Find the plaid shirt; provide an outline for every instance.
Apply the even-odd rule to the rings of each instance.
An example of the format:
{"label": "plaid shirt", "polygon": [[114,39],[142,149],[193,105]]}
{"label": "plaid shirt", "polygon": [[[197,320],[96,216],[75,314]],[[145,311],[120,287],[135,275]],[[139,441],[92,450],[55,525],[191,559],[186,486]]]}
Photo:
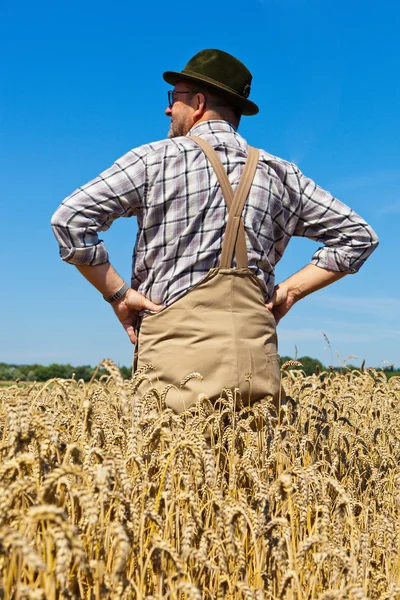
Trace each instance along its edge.
{"label": "plaid shirt", "polygon": [[[169,305],[200,281],[210,269],[219,265],[223,234],[227,216],[227,209],[215,173],[199,146],[187,137],[178,137],[141,146],[128,152],[106,171],[64,200],[52,218],[52,226],[60,247],[61,259],[77,265],[98,265],[108,261],[108,253],[97,232],[107,230],[116,218],[137,216],[138,232],[134,252],[131,285],[154,302]],[[266,300],[272,296],[275,282],[274,270],[292,236],[304,236],[323,243],[312,257],[312,263],[327,270],[356,272],[378,244],[377,236],[368,224],[353,211],[302,174],[295,165],[261,150],[254,181],[242,215],[246,232],[249,266],[261,281]],[[206,121],[194,126],[188,135],[200,136],[213,146],[224,166],[232,186],[236,190],[246,160],[247,143],[227,121]]]}

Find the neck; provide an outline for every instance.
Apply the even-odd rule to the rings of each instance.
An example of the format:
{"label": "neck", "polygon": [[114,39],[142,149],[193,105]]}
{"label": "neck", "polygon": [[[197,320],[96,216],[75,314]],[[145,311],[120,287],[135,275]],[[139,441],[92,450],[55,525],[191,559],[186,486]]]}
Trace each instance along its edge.
{"label": "neck", "polygon": [[221,112],[213,110],[206,110],[203,115],[194,121],[193,126],[205,121],[214,120],[221,120],[226,121],[233,125],[234,129],[238,129],[239,124],[239,120],[235,114],[231,110],[221,111]]}

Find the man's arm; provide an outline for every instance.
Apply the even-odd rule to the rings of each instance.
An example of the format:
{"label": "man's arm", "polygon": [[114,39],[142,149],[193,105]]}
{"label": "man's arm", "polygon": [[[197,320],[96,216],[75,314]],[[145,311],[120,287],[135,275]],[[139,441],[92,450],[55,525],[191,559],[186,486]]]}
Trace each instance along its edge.
{"label": "man's arm", "polygon": [[275,286],[273,298],[266,304],[267,309],[271,311],[275,318],[277,325],[283,316],[285,316],[295,303],[306,296],[340,279],[350,272],[331,271],[311,264],[309,264],[283,282]]}
{"label": "man's arm", "polygon": [[[109,228],[114,220],[120,217],[135,216],[141,204],[146,182],[144,163],[147,147],[141,147],[124,155],[108,169],[65,199],[52,217],[52,227],[60,248],[60,255],[63,260],[76,266],[89,282],[93,284],[105,298],[110,298],[125,283],[109,262],[108,252],[102,240],[99,240],[98,233]],[[135,328],[139,312],[145,309],[156,312],[162,309],[134,290],[129,288],[126,293],[112,304],[114,312],[126,331],[132,343],[136,341]]]}
{"label": "man's arm", "polygon": [[[129,288],[122,297],[111,304],[117,317],[126,331],[131,342],[136,344],[136,326],[139,313],[145,309],[154,312],[159,312],[162,308],[162,306],[154,304],[144,296],[131,288]],[[109,298],[123,286],[124,282],[109,262],[94,266],[82,265],[76,265],[78,269],[82,274],[105,298]]]}
{"label": "man's arm", "polygon": [[[295,165],[289,164],[285,173],[285,185],[290,201],[288,207],[294,227],[290,235],[305,237],[324,244],[313,255],[311,263],[274,288],[274,294],[266,306],[273,313],[277,323],[285,316],[295,303],[309,294],[338,280],[348,274],[357,272],[378,245],[379,241],[375,232],[358,214],[304,175]],[[279,250],[282,255],[285,246]]]}

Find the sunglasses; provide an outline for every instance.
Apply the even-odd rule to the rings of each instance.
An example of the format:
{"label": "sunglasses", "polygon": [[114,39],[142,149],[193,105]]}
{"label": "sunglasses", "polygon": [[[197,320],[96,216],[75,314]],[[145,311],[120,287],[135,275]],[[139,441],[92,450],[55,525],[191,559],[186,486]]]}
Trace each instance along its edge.
{"label": "sunglasses", "polygon": [[177,94],[193,94],[197,92],[191,91],[181,91],[169,90],[168,93],[168,104],[170,109],[171,109],[175,101],[176,101],[174,96]]}

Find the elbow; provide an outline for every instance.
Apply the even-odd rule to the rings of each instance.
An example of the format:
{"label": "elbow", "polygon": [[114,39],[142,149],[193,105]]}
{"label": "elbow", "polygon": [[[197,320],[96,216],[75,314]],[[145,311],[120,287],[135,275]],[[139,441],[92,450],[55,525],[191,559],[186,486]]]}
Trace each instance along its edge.
{"label": "elbow", "polygon": [[64,207],[61,205],[52,216],[50,222],[53,232],[59,247],[59,254],[61,259],[66,262],[73,262],[74,250],[71,238],[70,232],[69,232],[63,209]]}
{"label": "elbow", "polygon": [[372,237],[371,244],[372,252],[377,248],[380,242],[380,241],[376,233],[372,229]]}
{"label": "elbow", "polygon": [[379,239],[375,231],[370,227],[369,228],[369,237],[368,244],[366,244],[366,249],[367,257],[368,257],[375,251],[379,244]]}
{"label": "elbow", "polygon": [[379,239],[374,230],[369,227],[369,237],[360,247],[360,254],[358,258],[354,262],[351,266],[350,271],[352,274],[358,271],[376,249],[379,244]]}
{"label": "elbow", "polygon": [[52,215],[50,223],[52,227],[56,227],[58,224],[58,217],[59,209],[57,209],[55,213]]}
{"label": "elbow", "polygon": [[65,223],[62,218],[62,204],[55,212],[52,216],[51,219],[50,224],[52,228],[55,235],[57,236],[56,232],[60,229],[65,226]]}

